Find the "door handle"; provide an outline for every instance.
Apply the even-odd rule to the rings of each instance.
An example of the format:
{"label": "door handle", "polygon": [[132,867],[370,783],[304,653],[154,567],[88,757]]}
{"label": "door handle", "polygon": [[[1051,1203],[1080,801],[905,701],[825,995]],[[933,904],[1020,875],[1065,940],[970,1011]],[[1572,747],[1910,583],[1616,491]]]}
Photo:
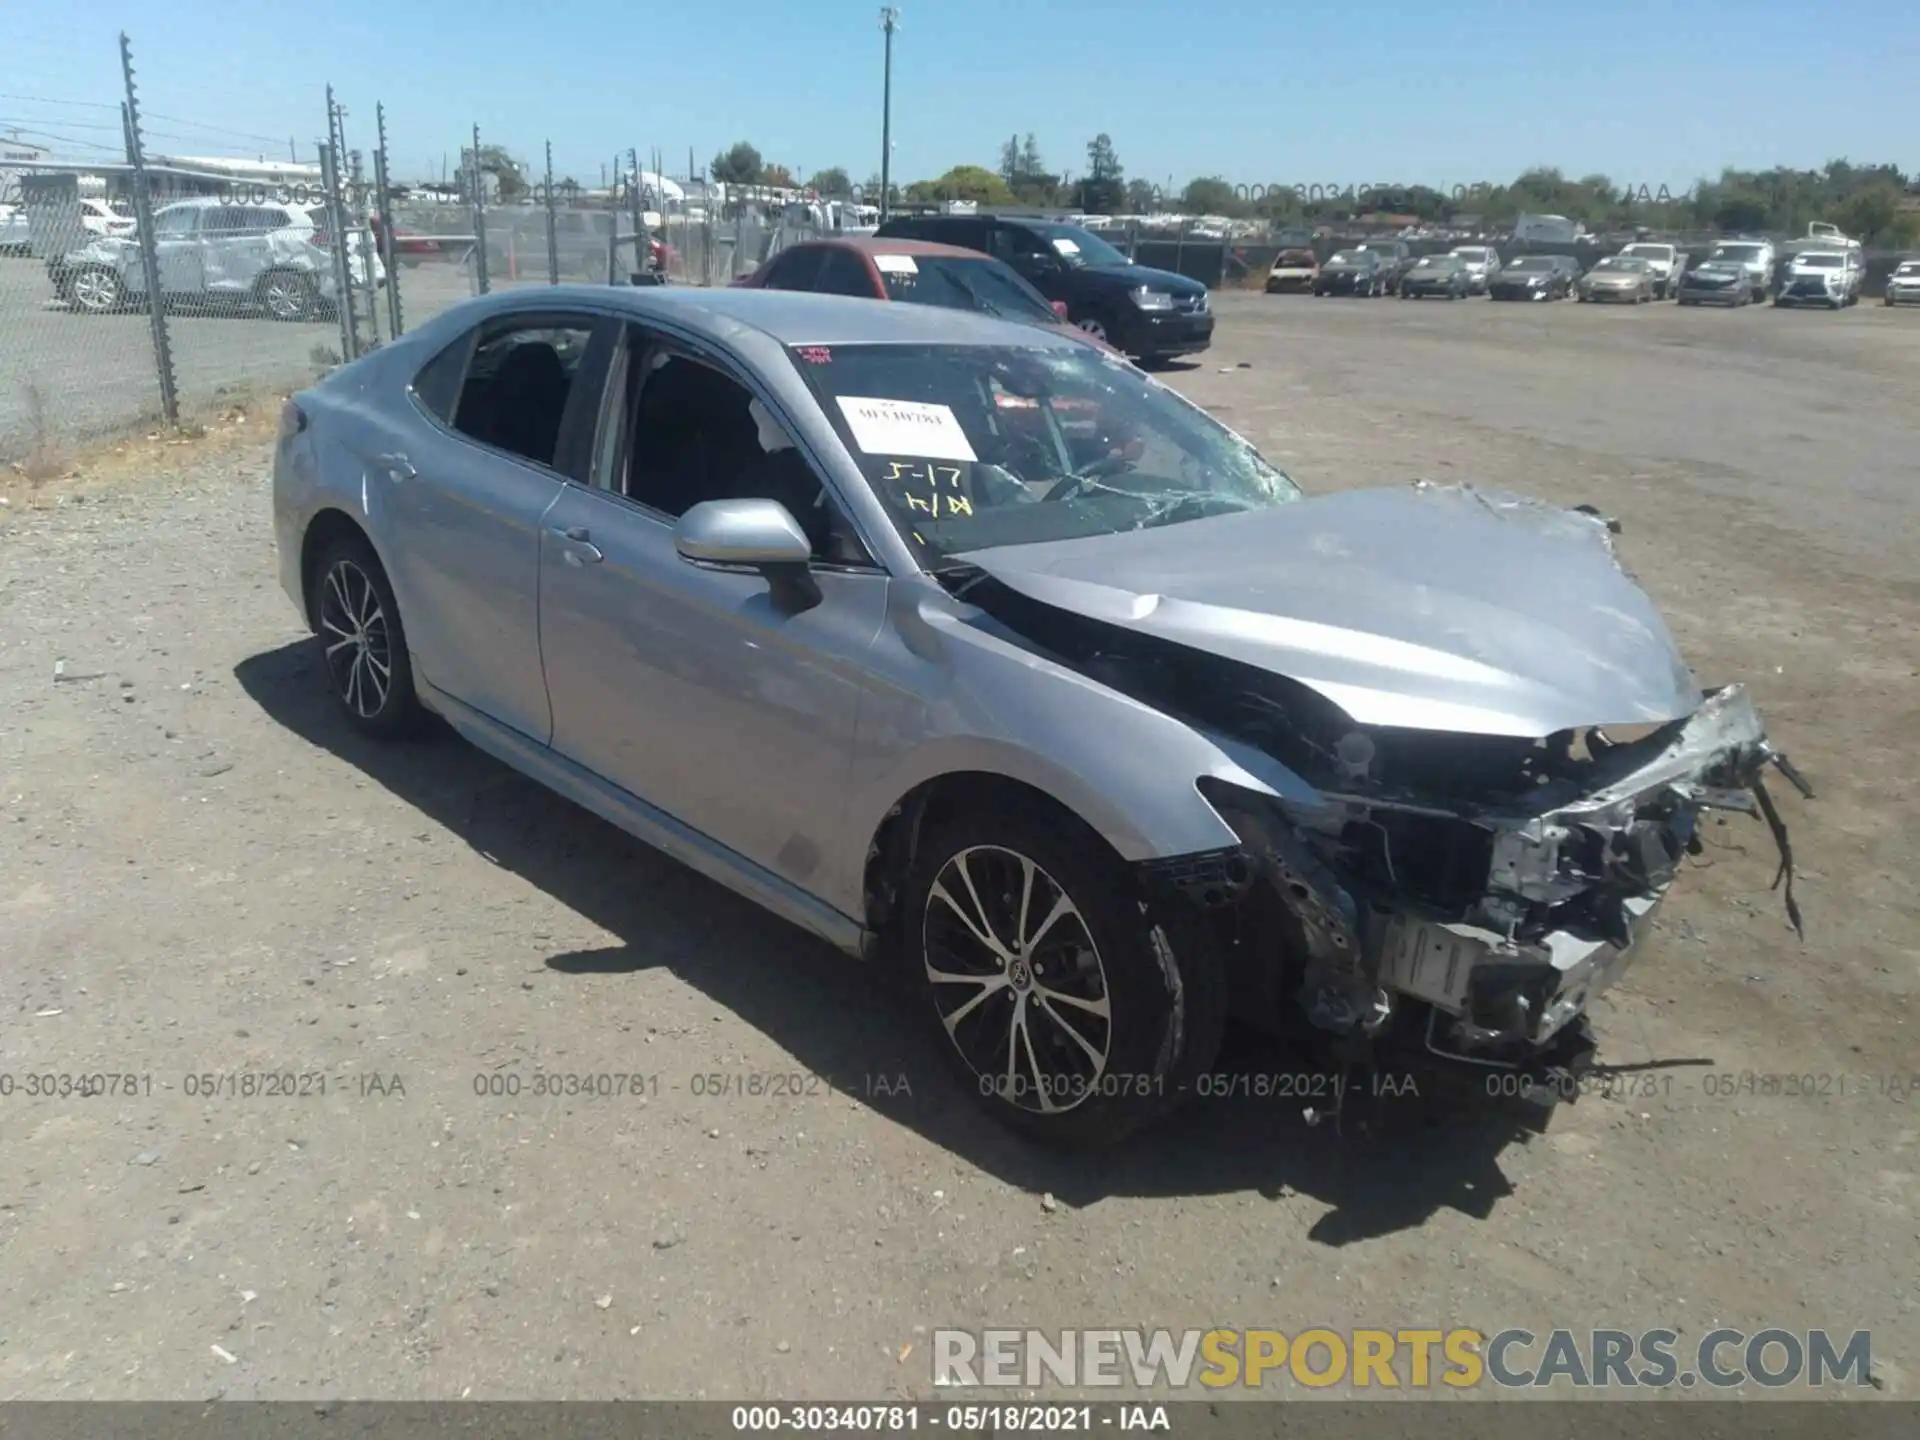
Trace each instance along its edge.
{"label": "door handle", "polygon": [[550,534],[567,543],[561,553],[566,563],[577,566],[603,561],[604,555],[591,541],[589,528],[578,526],[568,527],[549,527]]}
{"label": "door handle", "polygon": [[378,463],[384,468],[391,479],[401,481],[417,477],[417,472],[404,452],[379,455]]}

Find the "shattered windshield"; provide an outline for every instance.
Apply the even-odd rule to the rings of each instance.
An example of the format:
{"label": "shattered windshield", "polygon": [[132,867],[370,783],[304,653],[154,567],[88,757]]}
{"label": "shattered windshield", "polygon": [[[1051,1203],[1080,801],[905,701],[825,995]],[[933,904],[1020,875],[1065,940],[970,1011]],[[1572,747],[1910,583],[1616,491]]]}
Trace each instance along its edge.
{"label": "shattered windshield", "polygon": [[794,362],[901,532],[931,566],[963,551],[1140,529],[1284,504],[1300,497],[1298,487],[1246,442],[1175,392],[1107,353],[1077,344],[1062,348],[867,345],[795,348]]}

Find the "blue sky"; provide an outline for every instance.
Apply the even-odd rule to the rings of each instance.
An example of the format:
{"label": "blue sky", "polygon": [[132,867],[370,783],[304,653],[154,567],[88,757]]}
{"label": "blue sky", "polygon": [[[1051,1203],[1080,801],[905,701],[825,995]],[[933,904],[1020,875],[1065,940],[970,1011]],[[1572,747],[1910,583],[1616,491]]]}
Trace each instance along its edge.
{"label": "blue sky", "polygon": [[[1501,182],[1534,163],[1677,191],[1724,166],[1819,165],[1834,157],[1920,169],[1920,3],[1864,0],[1837,7],[1770,0],[1622,0],[1576,7],[1528,0],[1377,0],[1367,5],[1119,0],[902,0],[894,70],[894,178],[928,178],[959,162],[993,164],[1007,135],[1034,131],[1049,168],[1080,172],[1093,133],[1109,132],[1128,176],[1166,185],[1212,171],[1236,183],[1332,184]],[[842,164],[858,182],[879,169],[882,50],[876,6],[863,0],[727,0],[659,5],[640,0],[301,0],[145,0],[139,5],[8,5],[0,15],[0,136],[12,125],[106,147],[117,139],[118,30],[130,32],[156,152],[287,155],[290,137],[307,161],[324,126],[323,86],[331,80],[349,111],[349,144],[369,148],[375,100],[385,102],[395,178],[419,178],[457,151],[470,127],[531,161],[551,139],[557,172],[594,184],[616,150],[660,148],[671,175],[742,137],[799,172]]]}

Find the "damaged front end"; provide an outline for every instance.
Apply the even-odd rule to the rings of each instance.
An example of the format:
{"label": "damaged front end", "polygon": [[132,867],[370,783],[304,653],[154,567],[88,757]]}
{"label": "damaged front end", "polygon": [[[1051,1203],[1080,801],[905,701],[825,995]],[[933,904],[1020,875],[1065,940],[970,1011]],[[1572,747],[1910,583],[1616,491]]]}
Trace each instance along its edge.
{"label": "damaged front end", "polygon": [[1740,810],[1764,817],[1778,845],[1787,914],[1800,931],[1789,839],[1763,778],[1771,766],[1809,796],[1807,783],[1771,745],[1747,691],[1736,685],[1707,693],[1693,715],[1628,740],[1599,727],[1528,742],[1497,738],[1348,729],[1324,756],[1338,771],[1313,803],[1290,802],[1214,780],[1201,780],[1202,792],[1235,830],[1271,893],[1291,952],[1292,999],[1315,1031],[1337,1038],[1346,1061],[1392,1065],[1417,1060],[1483,1078],[1488,1069],[1515,1071],[1531,1084],[1501,1090],[1555,1098],[1592,1059],[1592,1041],[1581,1021],[1593,999],[1619,979],[1686,855],[1700,852],[1699,819],[1708,810]]}
{"label": "damaged front end", "polygon": [[[1577,655],[1524,633],[1526,614],[1467,604],[1458,612],[1488,621],[1469,641],[1482,668],[1454,671],[1450,656],[1429,647],[1410,659],[1438,677],[1421,697],[1416,673],[1396,697],[1383,670],[1335,670],[1372,643],[1353,632],[1256,629],[1230,580],[1192,580],[1163,564],[1161,593],[1143,597],[1087,581],[1051,555],[1021,571],[1000,555],[948,583],[1011,635],[1108,687],[1184,719],[1230,753],[1256,753],[1305,784],[1266,785],[1256,764],[1194,782],[1240,842],[1235,849],[1146,863],[1151,888],[1180,895],[1209,915],[1227,958],[1236,1015],[1315,1043],[1334,1065],[1450,1078],[1483,1096],[1570,1097],[1594,1055],[1586,1010],[1624,971],[1686,855],[1700,853],[1704,813],[1741,810],[1765,820],[1778,847],[1787,918],[1800,931],[1788,835],[1765,782],[1773,768],[1809,797],[1809,786],[1773,746],[1745,688],[1696,689],[1643,597],[1611,560],[1610,522],[1589,513],[1563,519],[1458,493],[1416,497],[1482,527],[1492,538],[1544,531],[1587,571],[1609,651]],[[1384,723],[1384,719],[1486,715],[1496,681],[1562,729],[1531,735],[1517,705],[1481,729]],[[1293,542],[1276,520],[1262,565],[1304,575],[1332,529],[1326,521],[1277,562],[1270,555]],[[1287,603],[1358,613],[1369,603],[1299,586]],[[1645,717],[1634,725],[1567,725],[1589,706]],[[1250,636],[1296,641],[1269,664]],[[1485,691],[1442,690],[1460,672]],[[1335,696],[1365,700],[1365,724]],[[1460,634],[1434,622],[1422,639]]]}

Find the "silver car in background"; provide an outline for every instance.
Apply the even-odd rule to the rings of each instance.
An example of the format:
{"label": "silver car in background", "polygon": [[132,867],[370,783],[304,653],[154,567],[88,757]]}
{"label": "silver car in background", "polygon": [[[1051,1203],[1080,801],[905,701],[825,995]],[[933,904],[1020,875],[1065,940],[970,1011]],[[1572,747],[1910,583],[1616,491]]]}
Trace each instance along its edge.
{"label": "silver car in background", "polygon": [[1597,261],[1577,282],[1576,295],[1580,302],[1620,302],[1636,304],[1652,300],[1655,295],[1655,281],[1652,267],[1645,260],[1621,256],[1610,256]]}
{"label": "silver car in background", "polygon": [[1920,259],[1902,260],[1888,276],[1884,294],[1884,305],[1891,306],[1920,303]]}
{"label": "silver car in background", "polygon": [[1501,270],[1502,264],[1498,251],[1492,245],[1455,246],[1449,253],[1463,262],[1470,279],[1470,293],[1477,295],[1487,294],[1491,283]]}
{"label": "silver car in background", "polygon": [[1716,246],[1707,258],[1712,261],[1727,261],[1739,264],[1747,271],[1753,297],[1756,301],[1765,299],[1774,284],[1777,260],[1775,248],[1771,242],[1749,240],[1726,241]]}
{"label": "silver car in background", "polygon": [[1685,255],[1676,245],[1669,243],[1641,241],[1626,245],[1618,254],[1625,257],[1643,260],[1648,264],[1653,274],[1656,298],[1663,300],[1674,298],[1677,293],[1679,280],[1685,266]]}
{"label": "silver car in background", "polygon": [[[336,302],[339,288],[323,208],[274,203],[242,203],[199,197],[159,207],[153,214],[154,249],[161,292],[170,304],[255,309],[278,321],[317,319]],[[145,300],[146,274],[137,240],[130,236],[99,238],[47,265],[57,295],[80,313],[108,313]],[[386,283],[385,265],[360,234],[349,237],[348,266],[352,284],[364,284],[368,259],[373,263],[375,285]]]}
{"label": "silver car in background", "polygon": [[388,737],[434,711],[484,751],[848,952],[899,970],[932,1037],[985,1107],[1031,1136],[1072,1145],[1114,1141],[1196,1093],[1231,1015],[1293,1038],[1339,1076],[1386,1064],[1534,1100],[1563,1096],[1594,1051],[1585,1008],[1621,972],[1711,808],[1757,811],[1785,838],[1762,773],[1778,759],[1744,690],[1698,686],[1649,597],[1616,562],[1609,521],[1512,494],[1424,483],[1309,497],[1242,438],[1122,359],[1067,335],[950,309],[751,289],[542,287],[467,301],[288,401],[274,458],[273,502],[282,584],[310,628],[345,725]]}

